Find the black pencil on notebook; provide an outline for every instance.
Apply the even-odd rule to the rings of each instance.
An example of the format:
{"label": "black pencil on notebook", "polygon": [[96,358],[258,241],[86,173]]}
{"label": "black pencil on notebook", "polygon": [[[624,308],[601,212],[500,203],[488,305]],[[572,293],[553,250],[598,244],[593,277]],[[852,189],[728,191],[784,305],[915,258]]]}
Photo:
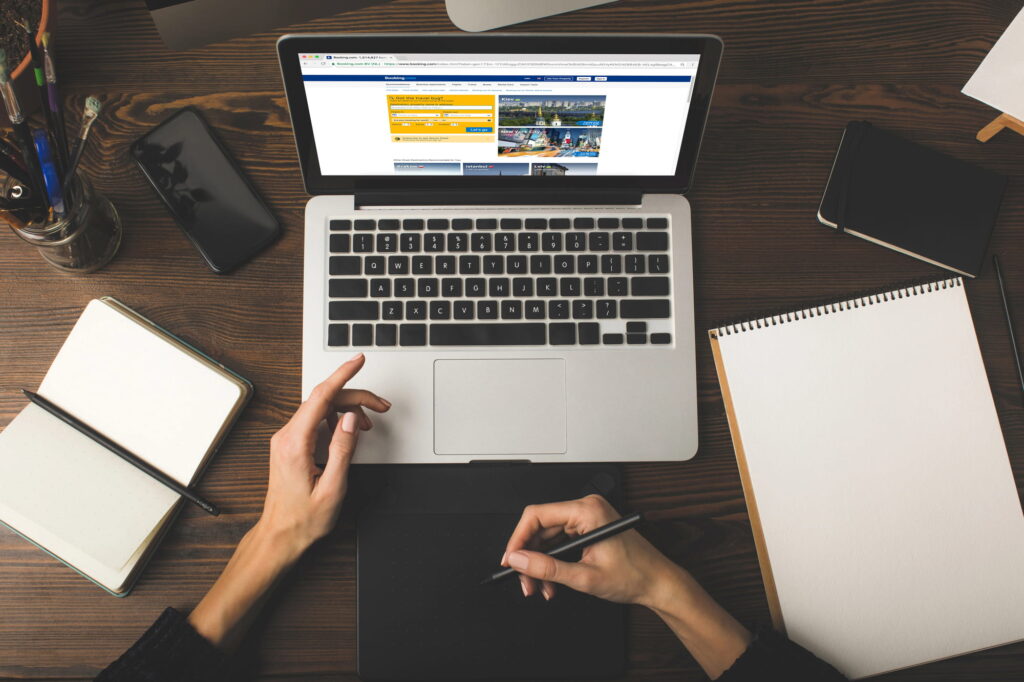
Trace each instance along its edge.
{"label": "black pencil on notebook", "polygon": [[200,497],[186,487],[145,461],[75,417],[47,399],[33,392],[22,389],[26,397],[33,403],[89,438],[101,445],[172,490],[190,501],[212,515],[219,515],[219,510],[216,506]]}
{"label": "black pencil on notebook", "polygon": [[1018,375],[1018,380],[1023,392],[1024,390],[1024,370],[1016,337],[1014,331],[1014,325],[999,261],[997,255],[993,254],[993,266],[996,275],[1007,324],[1011,344]]}

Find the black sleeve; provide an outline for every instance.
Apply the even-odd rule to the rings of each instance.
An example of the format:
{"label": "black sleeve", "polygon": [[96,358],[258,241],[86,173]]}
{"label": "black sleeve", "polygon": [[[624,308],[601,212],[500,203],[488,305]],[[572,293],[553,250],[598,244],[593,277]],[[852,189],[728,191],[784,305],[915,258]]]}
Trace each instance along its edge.
{"label": "black sleeve", "polygon": [[754,639],[748,648],[725,673],[718,678],[718,682],[760,682],[766,680],[785,680],[789,682],[845,682],[846,678],[830,665],[819,659],[805,649],[794,643],[781,634],[768,628],[761,628],[755,634]]}
{"label": "black sleeve", "polygon": [[221,651],[195,631],[184,615],[171,608],[167,608],[158,619],[134,645],[95,678],[96,682],[211,682],[221,679],[226,657]]}

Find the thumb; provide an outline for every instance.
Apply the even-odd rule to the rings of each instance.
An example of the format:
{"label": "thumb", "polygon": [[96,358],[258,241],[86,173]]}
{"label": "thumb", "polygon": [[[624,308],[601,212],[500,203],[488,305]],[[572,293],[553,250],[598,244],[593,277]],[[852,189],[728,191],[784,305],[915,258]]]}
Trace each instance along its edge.
{"label": "thumb", "polygon": [[559,583],[581,592],[590,593],[593,589],[596,572],[594,568],[580,563],[564,562],[542,553],[523,550],[519,550],[508,554],[508,565],[520,573],[542,581]]}
{"label": "thumb", "polygon": [[357,444],[360,429],[356,412],[345,412],[335,428],[328,449],[328,458],[317,485],[327,491],[342,491],[346,478],[346,474]]}

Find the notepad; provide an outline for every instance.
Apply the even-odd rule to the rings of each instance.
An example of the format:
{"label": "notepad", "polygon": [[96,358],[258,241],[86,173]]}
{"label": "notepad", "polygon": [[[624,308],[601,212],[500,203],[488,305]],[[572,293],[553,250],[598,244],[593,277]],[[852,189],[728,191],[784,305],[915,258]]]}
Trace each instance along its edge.
{"label": "notepad", "polygon": [[[251,395],[251,384],[115,300],[106,298],[90,302],[70,333],[38,389],[38,393],[183,484],[193,484]],[[179,495],[34,404],[28,404],[0,435],[0,521],[113,594],[126,594],[180,503]]]}
{"label": "notepad", "polygon": [[880,292],[872,295],[719,327],[709,332],[773,621],[791,638],[855,679],[1024,639],[1024,519],[961,277]]}

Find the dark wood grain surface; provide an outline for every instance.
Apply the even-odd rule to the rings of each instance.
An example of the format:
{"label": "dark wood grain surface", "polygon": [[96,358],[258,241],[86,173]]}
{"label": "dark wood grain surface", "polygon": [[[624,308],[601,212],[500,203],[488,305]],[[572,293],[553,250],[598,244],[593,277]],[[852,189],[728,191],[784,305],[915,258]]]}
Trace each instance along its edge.
{"label": "dark wood grain surface", "polygon": [[[0,529],[0,678],[89,679],[135,640],[167,604],[186,609],[200,600],[261,508],[267,473],[267,441],[299,402],[303,193],[274,51],[275,31],[180,53],[166,50],[140,0],[61,2],[57,41],[66,93],[79,111],[85,96],[96,93],[105,105],[83,164],[120,210],[128,232],[116,261],[94,276],[59,275],[10,232],[0,233],[0,425],[6,425],[24,405],[18,388],[36,386],[87,300],[114,295],[255,381],[257,396],[202,480],[201,490],[226,511],[216,519],[187,506],[129,598],[114,599],[5,529]],[[1003,260],[1008,286],[1024,317],[1024,138],[1005,131],[983,146],[973,135],[997,113],[959,92],[992,43],[1022,6],[1020,0],[820,0],[812,2],[737,0],[624,0],[618,3],[515,28],[540,31],[666,31],[715,33],[725,39],[725,54],[692,195],[701,448],[694,460],[678,464],[636,464],[627,466],[629,508],[665,514],[650,536],[669,555],[689,568],[726,607],[748,624],[767,621],[768,612],[714,368],[703,330],[724,318],[782,307],[938,272],[927,264],[824,229],[814,215],[843,125],[861,117],[920,142],[1011,177],[991,247]],[[188,103],[200,107],[285,225],[281,242],[235,274],[223,278],[209,272],[126,157],[129,141]],[[355,680],[354,550],[351,523],[343,525],[304,559],[269,606],[250,651],[251,675],[265,678]],[[1018,485],[1024,480],[1024,411],[994,277],[988,269],[966,288]],[[629,680],[700,680],[703,673],[655,617],[636,609],[631,615]],[[453,31],[440,0],[400,0],[395,3],[307,23],[293,31]],[[1018,644],[884,676],[886,681],[1024,679],[1024,645]]]}

